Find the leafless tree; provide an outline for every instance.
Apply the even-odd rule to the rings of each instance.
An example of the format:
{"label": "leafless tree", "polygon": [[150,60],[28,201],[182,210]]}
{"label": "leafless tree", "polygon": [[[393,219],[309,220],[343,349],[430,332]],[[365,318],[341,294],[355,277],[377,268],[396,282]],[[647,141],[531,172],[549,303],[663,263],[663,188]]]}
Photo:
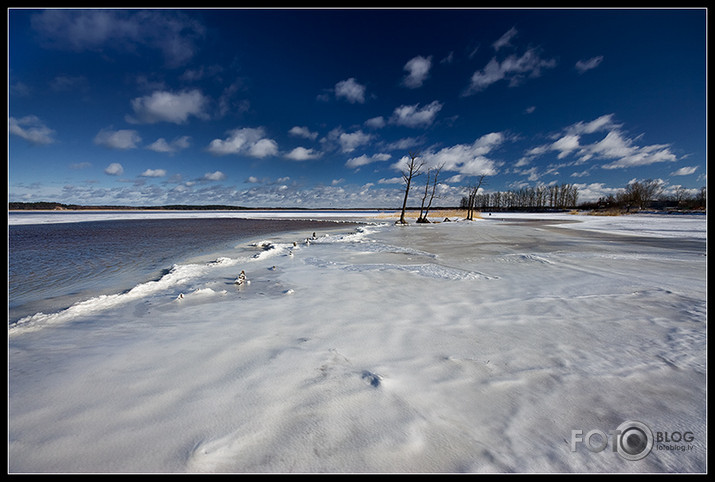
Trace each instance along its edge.
{"label": "leafless tree", "polygon": [[[428,169],[427,174],[427,178],[421,204],[420,214],[417,220],[418,223],[429,223],[427,216],[436,194],[436,188],[438,184],[438,177],[440,172],[444,166],[444,163],[437,167]],[[425,206],[425,201],[428,204]],[[431,193],[430,190],[430,184],[431,186]],[[429,201],[427,199],[429,195]]]}
{"label": "leafless tree", "polygon": [[467,197],[467,211],[466,220],[473,220],[477,195],[480,188],[483,184],[486,174],[481,174],[475,184],[470,184],[467,188],[468,192]]}
{"label": "leafless tree", "polygon": [[403,180],[405,184],[405,193],[400,218],[395,224],[407,224],[405,217],[405,212],[412,181],[420,172],[424,165],[424,161],[418,161],[419,153],[409,152],[410,159],[402,173]]}
{"label": "leafless tree", "polygon": [[635,181],[629,184],[623,193],[621,193],[619,201],[628,206],[634,206],[638,208],[643,209],[663,191],[663,187],[660,181],[649,179],[644,181]]}

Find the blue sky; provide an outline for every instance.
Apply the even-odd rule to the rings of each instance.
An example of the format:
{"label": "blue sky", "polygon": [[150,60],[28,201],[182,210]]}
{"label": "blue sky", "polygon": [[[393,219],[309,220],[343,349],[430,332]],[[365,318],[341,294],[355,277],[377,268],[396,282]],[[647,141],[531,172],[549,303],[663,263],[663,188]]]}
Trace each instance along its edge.
{"label": "blue sky", "polygon": [[[582,202],[617,192],[634,180],[659,179],[667,193],[681,187],[695,191],[706,185],[706,9],[532,9],[366,9],[50,10],[12,9],[8,11],[8,184],[10,201],[46,201],[99,205],[224,204],[258,207],[399,207],[402,197],[400,169],[408,152],[418,152],[426,167],[443,165],[437,205],[456,205],[475,175],[486,174],[486,192],[565,183],[576,184]],[[419,204],[416,192],[410,204]]]}

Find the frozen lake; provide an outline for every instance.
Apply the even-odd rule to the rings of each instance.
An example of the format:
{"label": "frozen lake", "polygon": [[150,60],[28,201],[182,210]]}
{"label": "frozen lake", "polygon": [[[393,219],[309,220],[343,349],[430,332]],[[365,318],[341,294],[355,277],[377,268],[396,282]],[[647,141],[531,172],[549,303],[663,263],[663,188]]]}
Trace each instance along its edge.
{"label": "frozen lake", "polygon": [[[249,240],[210,261],[180,264],[160,279],[117,294],[86,300],[65,310],[27,317],[9,328],[9,434],[8,461],[9,472],[254,472],[481,472],[706,472],[706,216],[621,216],[494,214],[479,221],[400,226],[358,213],[368,225],[320,230],[274,235]],[[621,454],[616,437],[598,438],[634,421],[648,426],[651,446],[630,459]],[[251,284],[234,284],[243,269]]]}

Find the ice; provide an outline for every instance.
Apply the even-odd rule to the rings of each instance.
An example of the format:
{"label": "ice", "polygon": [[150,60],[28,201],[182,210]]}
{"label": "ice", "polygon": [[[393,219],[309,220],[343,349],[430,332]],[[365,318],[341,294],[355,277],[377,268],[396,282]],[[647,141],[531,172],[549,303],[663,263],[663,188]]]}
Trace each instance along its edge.
{"label": "ice", "polygon": [[[478,221],[401,226],[373,221],[362,227],[283,235],[243,243],[241,255],[175,267],[160,279],[119,294],[91,300],[58,313],[38,315],[9,329],[8,466],[10,472],[145,473],[306,473],[706,472],[706,272],[705,217],[644,216],[632,219],[639,228],[593,216],[494,214]],[[644,459],[629,462],[610,449],[594,452],[582,444],[571,451],[572,430],[612,430],[628,419],[643,421],[655,432],[691,432],[694,438],[686,452],[654,448]],[[242,270],[251,284],[236,286],[235,281]]]}

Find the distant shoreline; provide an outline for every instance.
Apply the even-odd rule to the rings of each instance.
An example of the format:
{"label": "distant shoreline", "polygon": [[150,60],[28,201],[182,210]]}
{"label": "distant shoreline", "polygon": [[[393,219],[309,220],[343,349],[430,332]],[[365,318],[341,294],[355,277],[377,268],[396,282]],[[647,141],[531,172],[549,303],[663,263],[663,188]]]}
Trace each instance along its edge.
{"label": "distant shoreline", "polygon": [[328,211],[383,210],[378,208],[317,208],[291,207],[250,207],[226,205],[173,205],[151,206],[125,206],[103,205],[99,206],[66,204],[53,202],[32,202],[28,203],[20,202],[8,202],[8,211],[190,211],[194,210],[207,211]]}
{"label": "distant shoreline", "polygon": [[[108,211],[155,212],[190,211],[245,212],[269,211],[278,212],[334,212],[338,213],[364,211],[388,214],[399,212],[400,208],[368,208],[364,207],[348,208],[263,207],[253,207],[222,205],[175,205],[153,206],[98,206],[65,204],[53,202],[8,202],[8,213],[39,212],[104,212]],[[599,209],[548,209],[488,209],[481,212],[489,213],[509,212],[532,213],[567,212],[577,212],[598,215],[657,214],[705,214],[705,210],[676,209],[658,210],[634,210],[630,211]],[[429,212],[434,216],[439,216],[443,213],[448,212],[452,215],[457,212],[461,212],[465,210],[455,207],[434,207]],[[406,210],[411,217],[420,211],[420,207],[407,207]]]}

